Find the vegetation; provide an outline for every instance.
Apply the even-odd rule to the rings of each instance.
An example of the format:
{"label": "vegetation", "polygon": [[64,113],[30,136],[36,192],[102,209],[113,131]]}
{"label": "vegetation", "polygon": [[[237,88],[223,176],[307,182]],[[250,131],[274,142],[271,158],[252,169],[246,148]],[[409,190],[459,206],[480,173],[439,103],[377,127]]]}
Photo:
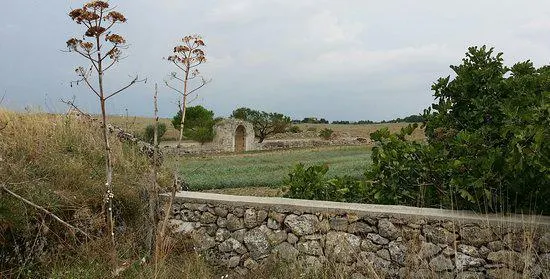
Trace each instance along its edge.
{"label": "vegetation", "polygon": [[[112,29],[116,24],[125,23],[126,19],[123,14],[109,7],[109,3],[102,1],[93,1],[85,4],[80,8],[72,10],[69,15],[73,21],[80,25],[84,26],[85,31],[82,37],[84,39],[71,38],[66,42],[69,52],[75,52],[86,59],[91,65],[87,67],[79,67],[75,70],[80,79],[77,83],[83,81],[98,98],[101,109],[103,138],[102,142],[104,146],[105,154],[104,158],[106,167],[105,176],[105,186],[106,186],[104,211],[107,217],[106,222],[107,231],[106,232],[111,239],[111,265],[114,271],[116,268],[116,253],[115,232],[114,234],[115,221],[113,217],[113,206],[114,188],[112,183],[113,177],[113,162],[108,134],[107,122],[106,101],[139,81],[137,76],[127,85],[113,92],[105,92],[103,80],[105,73],[120,60],[122,53],[122,49],[127,48],[126,41],[123,36],[112,32]],[[93,72],[97,73],[97,87],[92,85],[91,75]],[[92,41],[86,41],[87,38]]]}
{"label": "vegetation", "polygon": [[419,114],[420,115],[412,115],[402,118],[398,118],[391,120],[374,121],[370,120],[348,121],[332,121],[332,124],[374,124],[395,123],[421,123],[425,120],[423,116]]}
{"label": "vegetation", "polygon": [[279,113],[270,113],[263,111],[251,110],[253,109],[242,107],[244,108],[239,108],[233,111],[231,117],[244,120],[252,123],[255,131],[255,136],[259,138],[260,144],[268,136],[273,134],[285,132],[290,125],[291,121],[290,117],[284,115]]}
{"label": "vegetation", "polygon": [[294,133],[300,133],[302,131],[299,126],[293,125],[294,126],[290,126],[288,129],[289,132]]}
{"label": "vegetation", "polygon": [[[518,63],[510,68],[503,65],[501,53],[497,54],[484,46],[469,48],[461,66],[451,66],[457,76],[452,80],[448,77],[439,79],[432,87],[437,102],[425,111],[427,143],[406,140],[417,128],[417,124],[410,125],[394,135],[386,128],[371,134],[371,138],[377,142],[372,154],[373,164],[367,169],[365,176],[370,188],[364,200],[375,203],[470,209],[482,212],[531,212],[548,214],[550,210],[550,176],[548,159],[550,136],[550,67],[546,66],[536,69],[530,61]],[[322,169],[315,167],[309,171],[313,180],[310,184],[323,186],[330,194],[323,192],[319,197],[309,193],[303,194],[318,199],[340,197],[339,189],[327,188],[327,178],[322,178]],[[305,172],[298,166],[293,175],[303,177]],[[291,191],[288,195],[299,196],[301,187],[296,187],[296,192]]]}
{"label": "vegetation", "polygon": [[[203,143],[208,142],[213,140],[214,136],[214,131],[213,127],[216,121],[214,118],[214,112],[203,107],[199,105],[199,106],[190,107],[186,109],[185,120],[186,125],[183,132],[186,138]],[[182,112],[181,110],[173,117],[172,122],[174,128],[179,129],[181,128],[181,122]]]}
{"label": "vegetation", "polygon": [[180,171],[192,190],[199,190],[221,188],[269,186],[267,187],[282,187],[289,170],[293,168],[294,162],[302,161],[306,164],[325,164],[332,167],[326,176],[331,177],[338,175],[347,175],[358,178],[362,176],[363,171],[370,157],[370,152],[364,147],[332,147],[325,148],[262,152],[239,155],[188,157],[179,165]]}
{"label": "vegetation", "polygon": [[[203,78],[197,68],[201,64],[206,62],[205,51],[202,49],[205,45],[204,41],[199,35],[193,35],[191,36],[186,36],[181,40],[183,44],[173,48],[173,54],[166,59],[174,64],[179,70],[183,71],[183,77],[181,77],[175,72],[171,72],[171,79],[182,82],[183,84],[183,89],[181,90],[173,86],[167,81],[165,81],[166,86],[170,88],[179,94],[181,98],[179,102],[180,114],[180,124],[177,126],[180,131],[178,141],[178,145],[181,145],[185,130],[184,124],[187,119],[186,115],[187,105],[191,100],[187,99],[193,95],[197,97],[196,92],[210,81]],[[194,80],[200,76],[200,83],[194,88],[190,88],[190,82]],[[201,131],[199,138],[204,138],[207,131]]]}
{"label": "vegetation", "polygon": [[319,132],[319,136],[324,139],[327,140],[328,140],[332,137],[333,133],[333,130],[328,128],[325,128]]}
{"label": "vegetation", "polygon": [[[153,124],[147,125],[143,133],[144,141],[148,142],[152,144],[154,140],[154,131],[155,129]],[[167,127],[165,123],[159,123],[157,126],[158,139],[160,140],[165,133],[166,133]]]}

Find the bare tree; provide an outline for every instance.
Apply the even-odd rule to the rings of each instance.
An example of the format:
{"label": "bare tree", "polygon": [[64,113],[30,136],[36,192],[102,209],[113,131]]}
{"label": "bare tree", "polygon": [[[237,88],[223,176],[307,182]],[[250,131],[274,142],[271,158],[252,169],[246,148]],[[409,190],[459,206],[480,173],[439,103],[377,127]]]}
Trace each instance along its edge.
{"label": "bare tree", "polygon": [[[172,72],[170,76],[172,80],[183,82],[183,90],[179,89],[175,86],[171,85],[168,81],[165,81],[166,86],[180,94],[181,100],[179,104],[180,111],[182,116],[180,126],[180,133],[178,143],[178,147],[181,146],[183,135],[185,115],[187,104],[197,98],[197,93],[195,92],[211,81],[206,79],[202,76],[197,68],[198,66],[206,61],[205,53],[202,48],[205,44],[202,38],[198,35],[194,35],[190,36],[187,36],[182,39],[182,44],[173,48],[173,54],[166,59],[173,63],[179,70],[183,71],[183,77],[179,76],[176,72]],[[197,85],[191,89],[189,83],[196,78],[201,78]],[[195,97],[189,101],[188,97]]]}
{"label": "bare tree", "polygon": [[[92,1],[83,5],[83,7],[72,10],[69,15],[73,21],[80,25],[83,25],[85,29],[82,39],[72,38],[67,41],[68,51],[76,53],[83,57],[90,63],[89,67],[84,67],[80,66],[75,70],[80,79],[75,83],[84,82],[98,98],[101,107],[103,138],[105,149],[106,180],[105,209],[107,226],[107,230],[111,238],[112,254],[111,253],[113,268],[116,268],[116,253],[114,229],[113,208],[113,199],[114,195],[112,182],[113,166],[112,158],[108,134],[106,105],[106,101],[133,85],[140,81],[136,75],[129,83],[116,90],[110,91],[105,90],[104,83],[104,74],[114,66],[121,58],[122,50],[127,48],[126,41],[124,37],[111,31],[116,24],[125,23],[126,19],[124,15],[113,8],[109,8],[109,4],[104,1]],[[93,85],[92,74],[97,74],[96,86]]]}

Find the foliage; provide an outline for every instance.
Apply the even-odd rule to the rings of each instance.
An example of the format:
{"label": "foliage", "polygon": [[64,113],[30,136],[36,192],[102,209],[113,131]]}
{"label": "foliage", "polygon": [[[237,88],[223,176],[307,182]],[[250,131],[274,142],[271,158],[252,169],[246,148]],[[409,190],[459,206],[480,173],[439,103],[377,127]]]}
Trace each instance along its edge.
{"label": "foliage", "polygon": [[[213,140],[214,136],[214,131],[213,127],[216,122],[214,118],[214,112],[203,107],[199,105],[198,106],[188,107],[186,110],[184,131],[183,132],[186,138],[194,140],[203,143],[208,142]],[[177,111],[179,112],[174,116],[172,120],[172,124],[176,129],[180,129],[181,121],[181,111]]]}
{"label": "foliage", "polygon": [[424,145],[405,141],[403,134],[408,134],[414,127],[397,135],[390,135],[386,130],[372,134],[372,138],[380,145],[373,150],[373,167],[367,171],[367,176],[377,182],[372,183],[377,193],[377,201],[384,203],[417,204],[420,198],[424,205],[449,207],[482,211],[530,211],[548,214],[550,210],[550,178],[548,153],[550,155],[550,67],[546,66],[536,69],[530,61],[518,63],[510,68],[503,65],[502,53],[494,54],[493,49],[482,47],[471,47],[460,65],[451,67],[457,76],[453,80],[449,77],[439,79],[432,87],[436,101],[424,114],[428,142]]}
{"label": "foliage", "polygon": [[289,132],[294,133],[300,133],[301,131],[300,127],[295,125],[291,126],[288,129]]}
{"label": "foliage", "polygon": [[323,118],[318,119],[315,117],[305,117],[304,119],[300,121],[301,123],[314,124],[330,124],[328,123],[330,122]]}
{"label": "foliage", "polygon": [[368,190],[366,182],[353,177],[347,176],[330,178],[326,176],[329,168],[326,164],[320,165],[313,165],[306,168],[303,164],[297,164],[289,175],[289,178],[284,182],[288,186],[288,190],[284,197],[317,200],[326,200],[344,202],[364,202],[365,197],[368,197],[367,192]]}
{"label": "foliage", "polygon": [[327,140],[328,140],[332,137],[333,133],[333,130],[328,128],[325,128],[319,132],[319,136],[324,139]]}
{"label": "foliage", "polygon": [[255,136],[259,138],[260,144],[268,136],[272,134],[281,133],[285,132],[290,125],[291,121],[290,117],[284,115],[279,113],[270,113],[263,111],[259,111],[250,109],[250,108],[243,107],[237,109],[233,111],[231,117],[244,120],[252,123],[255,131]]}
{"label": "foliage", "polygon": [[[144,135],[144,139],[146,142],[153,143],[154,137],[154,125],[151,124],[147,126],[146,127],[143,134]],[[167,129],[167,127],[165,123],[158,123],[157,128],[158,141],[160,142],[160,141],[162,137],[165,133]]]}

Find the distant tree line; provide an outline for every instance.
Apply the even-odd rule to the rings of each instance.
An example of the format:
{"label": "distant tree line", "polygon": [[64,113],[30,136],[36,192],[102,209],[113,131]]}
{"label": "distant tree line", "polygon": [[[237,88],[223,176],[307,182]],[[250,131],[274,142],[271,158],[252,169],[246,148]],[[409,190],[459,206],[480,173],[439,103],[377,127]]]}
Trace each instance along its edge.
{"label": "distant tree line", "polygon": [[330,122],[323,118],[319,119],[315,117],[307,117],[302,120],[292,120],[292,123],[297,124],[301,123],[314,124],[330,124],[328,123],[337,124],[372,124],[395,123],[419,123],[424,122],[424,117],[419,114],[417,115],[412,115],[402,118],[398,118],[391,120],[374,121],[370,120],[362,120],[356,121],[338,120]]}

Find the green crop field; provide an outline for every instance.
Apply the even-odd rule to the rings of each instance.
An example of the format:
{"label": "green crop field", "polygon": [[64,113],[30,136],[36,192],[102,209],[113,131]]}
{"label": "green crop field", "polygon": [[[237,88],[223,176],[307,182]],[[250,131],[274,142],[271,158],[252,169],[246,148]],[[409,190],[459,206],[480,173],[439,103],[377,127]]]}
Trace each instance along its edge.
{"label": "green crop field", "polygon": [[329,176],[342,175],[348,175],[356,177],[361,177],[366,167],[370,162],[370,149],[363,146],[354,146],[352,147],[331,147],[308,149],[262,152],[233,155],[190,157],[182,157],[171,164],[177,164],[183,177],[189,184],[192,190],[201,190],[231,188],[258,187],[278,187],[283,186],[288,174],[296,164],[302,163],[306,165],[321,164],[326,164],[330,165]]}

